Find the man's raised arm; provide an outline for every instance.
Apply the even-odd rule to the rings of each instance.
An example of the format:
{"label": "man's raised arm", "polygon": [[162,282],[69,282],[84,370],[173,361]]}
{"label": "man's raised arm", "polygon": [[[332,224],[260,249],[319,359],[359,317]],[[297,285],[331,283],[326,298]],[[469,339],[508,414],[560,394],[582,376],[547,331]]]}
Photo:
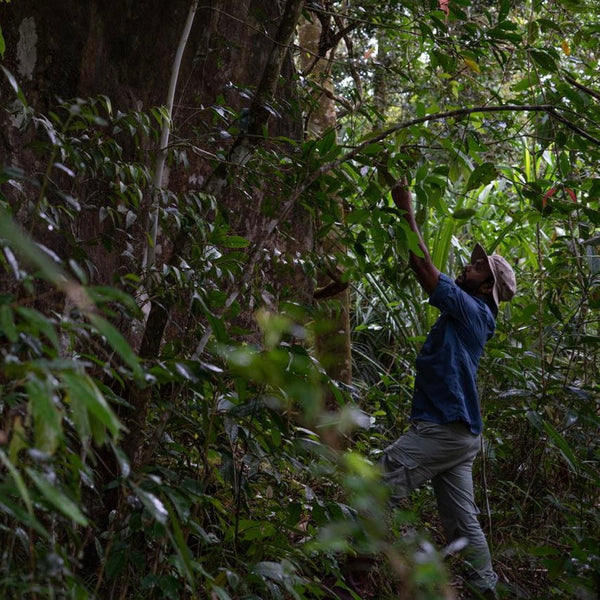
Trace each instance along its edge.
{"label": "man's raised arm", "polygon": [[428,249],[425,244],[415,219],[412,203],[412,195],[407,182],[406,178],[402,178],[392,189],[392,197],[398,209],[403,210],[403,216],[410,228],[418,237],[418,245],[423,254],[422,258],[410,250],[409,257],[409,263],[416,276],[418,282],[427,294],[431,294],[437,285],[439,279],[440,271],[436,268],[431,259]]}

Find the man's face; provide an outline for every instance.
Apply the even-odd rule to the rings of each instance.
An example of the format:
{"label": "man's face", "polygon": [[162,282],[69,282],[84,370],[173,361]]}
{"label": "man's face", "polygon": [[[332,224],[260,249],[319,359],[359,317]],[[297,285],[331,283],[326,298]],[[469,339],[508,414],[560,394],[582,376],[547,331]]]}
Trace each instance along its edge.
{"label": "man's face", "polygon": [[481,293],[480,290],[481,285],[492,277],[492,272],[486,259],[478,259],[474,264],[465,265],[460,275],[456,278],[455,283],[462,289],[469,294],[474,295]]}

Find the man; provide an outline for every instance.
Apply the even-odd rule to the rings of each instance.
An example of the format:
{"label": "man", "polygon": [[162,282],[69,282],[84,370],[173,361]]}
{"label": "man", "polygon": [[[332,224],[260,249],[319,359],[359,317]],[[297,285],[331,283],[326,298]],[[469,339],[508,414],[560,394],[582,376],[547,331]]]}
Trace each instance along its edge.
{"label": "man", "polygon": [[425,245],[414,217],[411,194],[405,179],[392,189],[392,198],[410,227],[417,234],[422,257],[410,251],[409,263],[419,283],[429,296],[429,303],[441,310],[441,315],[429,334],[417,358],[410,429],[384,451],[382,459],[384,478],[392,488],[392,499],[397,501],[425,482],[431,480],[448,543],[463,537],[467,543],[464,553],[473,573],[470,583],[476,597],[496,597],[497,576],[493,569],[489,549],[477,517],[478,511],[474,501],[472,470],[473,461],[479,450],[482,422],[476,384],[476,370],[486,342],[494,333],[499,301],[511,300],[516,290],[515,273],[506,260],[497,254],[487,255],[481,245],[475,245],[470,263],[454,281],[436,268]]}

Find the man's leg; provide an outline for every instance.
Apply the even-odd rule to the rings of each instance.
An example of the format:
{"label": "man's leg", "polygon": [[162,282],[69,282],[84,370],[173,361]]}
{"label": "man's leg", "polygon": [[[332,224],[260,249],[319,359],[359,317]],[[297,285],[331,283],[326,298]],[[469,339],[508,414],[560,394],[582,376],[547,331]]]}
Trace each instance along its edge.
{"label": "man's leg", "polygon": [[411,491],[419,487],[433,476],[427,461],[423,461],[425,440],[419,435],[415,427],[412,427],[392,444],[386,448],[380,461],[383,471],[383,478],[392,491],[391,499],[394,504],[409,495]]}
{"label": "man's leg", "polygon": [[438,507],[448,542],[451,542],[461,537],[466,538],[468,544],[464,551],[464,556],[475,574],[470,583],[479,593],[495,589],[498,578],[493,569],[489,548],[477,516],[479,512],[474,500],[472,472],[473,457],[452,468],[433,477],[432,482],[437,499]]}
{"label": "man's leg", "polygon": [[393,502],[408,496],[410,492],[438,474],[450,469],[466,460],[473,459],[479,448],[479,437],[470,433],[464,424],[458,423],[442,425],[421,421],[411,424],[411,428],[392,444],[385,449],[380,462],[384,472],[384,480],[391,488]]}

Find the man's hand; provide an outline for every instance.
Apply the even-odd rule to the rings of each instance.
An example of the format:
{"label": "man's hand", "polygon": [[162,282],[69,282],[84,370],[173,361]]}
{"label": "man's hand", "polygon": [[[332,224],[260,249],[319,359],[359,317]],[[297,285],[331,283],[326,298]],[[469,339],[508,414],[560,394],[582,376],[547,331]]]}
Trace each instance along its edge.
{"label": "man's hand", "polygon": [[406,176],[403,176],[395,185],[392,189],[392,198],[397,208],[411,214],[413,210],[412,205],[412,195],[408,186],[408,182]]}

